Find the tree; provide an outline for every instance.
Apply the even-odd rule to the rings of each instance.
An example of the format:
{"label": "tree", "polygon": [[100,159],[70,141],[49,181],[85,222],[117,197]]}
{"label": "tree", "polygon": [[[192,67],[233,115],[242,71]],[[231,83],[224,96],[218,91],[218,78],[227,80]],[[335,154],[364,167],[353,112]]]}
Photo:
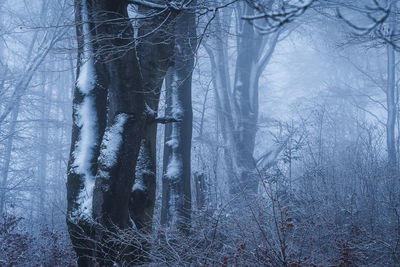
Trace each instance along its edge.
{"label": "tree", "polygon": [[[24,59],[25,64],[20,74],[20,78],[17,82],[13,82],[11,87],[4,91],[10,90],[12,92],[8,100],[9,101],[4,101],[4,105],[0,114],[0,125],[4,125],[5,120],[10,117],[9,127],[6,147],[4,153],[4,159],[1,174],[0,203],[0,215],[4,214],[6,196],[8,184],[9,173],[12,155],[12,151],[16,129],[17,129],[17,120],[19,116],[22,96],[23,97],[29,88],[34,77],[50,52],[64,37],[68,30],[64,28],[60,28],[41,34],[38,31],[34,32],[26,51],[26,56]],[[44,17],[49,11],[49,1],[43,1],[40,6],[40,17]],[[2,89],[4,89],[5,81],[8,75],[5,75],[2,85]],[[61,23],[61,18],[57,18],[56,25]],[[7,66],[5,74],[9,71]]]}
{"label": "tree", "polygon": [[397,168],[396,141],[395,136],[396,116],[397,112],[396,103],[396,63],[395,50],[393,46],[396,30],[396,20],[395,16],[396,12],[394,8],[396,4],[393,2],[391,5],[391,12],[388,25],[388,36],[390,42],[387,45],[387,87],[386,91],[387,101],[387,121],[386,125],[387,137],[388,163],[389,169],[393,172],[395,172]]}
{"label": "tree", "polygon": [[[174,32],[175,44],[173,60],[173,64],[168,71],[166,79],[166,95],[167,101],[166,114],[181,121],[165,125],[164,155],[163,162],[162,199],[161,224],[168,224],[176,228],[187,233],[190,228],[191,208],[191,152],[192,130],[192,118],[193,120],[191,95],[192,85],[192,74],[194,66],[194,60],[197,47],[196,20],[196,15],[194,11],[186,11],[178,15]],[[195,6],[197,2],[192,0],[191,5]]]}
{"label": "tree", "polygon": [[[394,174],[398,168],[398,162],[396,151],[396,135],[397,107],[398,103],[396,90],[396,55],[395,53],[398,48],[397,40],[398,33],[396,25],[397,11],[398,0],[394,0],[392,1],[385,1],[382,3],[378,1],[373,1],[368,5],[363,3],[360,9],[354,9],[360,14],[368,19],[369,24],[361,25],[355,24],[349,19],[342,15],[339,9],[337,11],[339,17],[354,30],[357,38],[365,42],[373,42],[375,46],[379,46],[379,43],[383,43],[386,47],[387,70],[386,91],[386,102],[387,120],[385,125],[386,129],[386,137],[387,155],[388,167]],[[357,3],[353,6],[357,7]]]}
{"label": "tree", "polygon": [[157,162],[156,163],[157,125],[155,122],[157,116],[161,89],[167,70],[171,64],[174,45],[174,41],[172,33],[173,27],[173,17],[170,24],[165,24],[165,19],[171,14],[155,17],[153,16],[159,11],[149,7],[138,5],[138,13],[144,18],[139,23],[139,27],[138,31],[139,41],[137,51],[139,59],[141,75],[144,91],[144,95],[147,115],[153,118],[147,121],[146,124],[136,169],[136,179],[132,191],[130,203],[130,212],[137,227],[150,233],[152,229],[153,212],[155,203],[156,178]]}
{"label": "tree", "polygon": [[[78,46],[78,74],[74,95],[73,128],[67,185],[68,201],[68,213],[67,221],[72,242],[79,258],[78,263],[81,267],[93,264],[92,257],[102,265],[108,265],[113,262],[132,263],[142,259],[139,251],[131,244],[123,249],[113,242],[111,234],[118,230],[134,227],[136,221],[140,229],[147,222],[152,209],[153,189],[149,188],[150,205],[140,205],[141,201],[146,203],[145,194],[138,194],[134,178],[141,145],[144,152],[154,143],[153,138],[154,130],[148,128],[148,134],[142,143],[142,138],[145,134],[146,125],[156,122],[155,114],[146,107],[145,100],[157,96],[152,101],[158,102],[160,83],[163,79],[164,67],[158,68],[158,63],[168,66],[169,51],[170,45],[161,45],[155,41],[160,37],[152,32],[153,28],[142,27],[151,46],[137,49],[134,44],[134,31],[128,12],[128,2],[123,0],[115,1],[108,0],[96,1],[75,0],[75,6]],[[147,55],[153,49],[158,52],[146,62],[144,57],[139,64],[136,56],[139,49],[145,50]],[[168,32],[171,15],[168,9],[159,26],[160,31]],[[146,154],[152,156],[151,152],[142,153],[139,162],[145,160]],[[149,108],[156,105],[149,103]],[[137,175],[140,180],[145,177]],[[145,183],[152,183],[151,179]],[[154,25],[151,20],[150,26]]]}
{"label": "tree", "polygon": [[[238,18],[235,22],[237,26],[237,55],[234,75],[234,85],[230,83],[228,59],[227,33],[223,32],[223,28],[230,23],[231,11],[225,11],[225,13],[217,14],[215,27],[219,35],[214,40],[215,49],[206,48],[210,57],[213,75],[214,86],[217,93],[216,105],[221,123],[222,136],[225,141],[225,158],[230,178],[230,190],[232,194],[239,194],[243,189],[253,196],[257,193],[259,180],[255,170],[254,150],[258,116],[258,86],[260,77],[272,56],[282,30],[269,34],[262,34],[255,23],[251,23],[241,18],[250,17],[256,12],[252,6],[246,3],[240,3],[235,10]],[[269,5],[273,4],[272,0]]]}

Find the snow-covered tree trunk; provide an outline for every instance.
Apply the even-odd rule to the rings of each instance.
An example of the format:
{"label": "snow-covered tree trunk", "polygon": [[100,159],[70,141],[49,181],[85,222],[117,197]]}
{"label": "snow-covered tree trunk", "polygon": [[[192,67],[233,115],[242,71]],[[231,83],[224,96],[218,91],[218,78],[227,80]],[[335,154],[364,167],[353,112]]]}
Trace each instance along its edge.
{"label": "snow-covered tree trunk", "polygon": [[[143,86],[146,109],[146,114],[151,118],[157,116],[161,89],[165,75],[172,61],[171,57],[174,47],[174,40],[171,34],[173,25],[169,22],[165,23],[165,16],[159,16],[155,18],[148,15],[155,11],[139,5],[139,14],[143,17],[149,17],[149,19],[143,19],[139,21],[137,55],[138,55]],[[156,180],[156,145],[157,125],[154,120],[150,119],[146,123],[140,150],[136,172],[135,184],[132,188],[132,192],[130,202],[130,214],[138,229],[148,232],[152,231],[152,223],[155,200]]]}
{"label": "snow-covered tree trunk", "polygon": [[106,112],[107,94],[104,79],[104,75],[99,75],[100,69],[99,63],[95,63],[95,52],[94,47],[96,34],[94,30],[95,26],[91,21],[96,21],[93,17],[94,1],[88,0],[75,0],[75,13],[78,49],[77,80],[75,86],[73,104],[73,124],[70,156],[68,166],[67,193],[67,221],[71,240],[77,254],[79,266],[90,266],[90,260],[88,257],[92,255],[94,244],[88,240],[93,236],[91,228],[92,218],[92,205],[93,193],[95,182],[95,177],[97,170],[97,159],[99,155],[101,139],[106,126]]}
{"label": "snow-covered tree trunk", "polygon": [[[165,134],[163,168],[161,223],[169,225],[181,231],[186,232],[190,230],[191,206],[191,156],[192,122],[193,117],[191,97],[192,75],[194,64],[195,51],[197,46],[195,21],[196,17],[194,12],[183,12],[177,17],[175,29],[175,35],[174,64],[168,71],[166,79],[167,103],[166,114],[182,121],[172,123],[166,125]],[[190,3],[195,6],[195,0]]]}
{"label": "snow-covered tree trunk", "polygon": [[[78,46],[78,72],[74,98],[74,120],[68,178],[68,220],[71,239],[79,258],[79,266],[94,264],[89,258],[95,258],[99,265],[130,264],[143,260],[142,250],[133,244],[120,244],[112,236],[119,229],[125,229],[134,227],[151,229],[151,217],[154,204],[154,176],[138,175],[138,183],[134,187],[136,166],[153,153],[155,128],[145,127],[156,122],[152,109],[158,102],[159,92],[165,72],[157,69],[160,61],[153,42],[149,43],[154,46],[144,49],[151,49],[155,56],[151,58],[140,57],[143,62],[139,63],[134,37],[134,29],[127,11],[128,2],[121,0],[75,0]],[[140,185],[147,186],[148,191],[143,194],[133,194]],[[159,25],[164,31],[167,24],[165,20]],[[149,173],[152,166],[147,166],[144,172]],[[172,48],[171,53],[161,58],[168,59],[172,54]],[[148,37],[153,35],[147,34],[144,38]],[[148,81],[143,84],[142,79]]]}

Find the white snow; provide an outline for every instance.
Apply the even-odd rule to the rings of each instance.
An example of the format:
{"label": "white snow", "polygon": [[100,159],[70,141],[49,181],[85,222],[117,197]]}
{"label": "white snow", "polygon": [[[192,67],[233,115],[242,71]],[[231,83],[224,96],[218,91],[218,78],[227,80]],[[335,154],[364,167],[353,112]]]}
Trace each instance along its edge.
{"label": "white snow", "polygon": [[176,119],[180,119],[183,114],[183,110],[182,109],[181,104],[178,98],[178,82],[179,80],[176,74],[173,75],[173,80],[171,85],[172,89],[171,95],[172,109],[172,116]]}
{"label": "white snow", "polygon": [[236,81],[236,87],[242,87],[243,85],[243,83],[240,79]]}
{"label": "white snow", "polygon": [[91,176],[90,165],[91,167],[92,153],[93,149],[96,143],[96,138],[95,134],[96,132],[97,122],[96,117],[94,113],[94,102],[92,97],[86,96],[83,101],[81,105],[77,106],[77,119],[76,117],[77,124],[80,128],[80,138],[77,143],[76,146],[74,157],[75,158],[74,165],[79,174],[83,174],[86,176]]}
{"label": "white snow", "polygon": [[77,81],[77,85],[80,90],[83,94],[87,94],[91,92],[95,85],[96,76],[95,74],[93,58],[88,58],[90,59],[83,59],[81,60],[86,60],[81,67],[80,70],[79,76]]}
{"label": "white snow", "polygon": [[166,174],[165,174],[167,178],[172,179],[178,178],[179,174],[182,172],[182,160],[177,157],[179,156],[175,154],[177,153],[173,153],[171,158],[168,164]]}
{"label": "white snow", "polygon": [[83,94],[89,94],[93,90],[95,83],[96,79],[96,75],[94,65],[94,60],[90,29],[88,23],[89,19],[86,1],[82,1],[82,15],[83,27],[82,31],[83,39],[83,52],[80,57],[80,62],[81,66],[79,76],[77,80],[77,85],[80,90]]}
{"label": "white snow", "polygon": [[178,148],[179,143],[176,137],[172,137],[171,140],[167,141],[166,144],[172,148]]}
{"label": "white snow", "polygon": [[147,188],[144,183],[144,175],[154,175],[154,174],[151,170],[150,172],[151,165],[151,161],[150,154],[147,150],[145,146],[145,140],[142,140],[139,152],[136,169],[135,176],[135,182],[132,188],[132,192],[138,190],[145,191]]}
{"label": "white snow", "polygon": [[146,191],[147,187],[144,185],[142,180],[138,180],[137,182],[135,179],[135,182],[132,188],[132,192],[137,191],[135,190]]}
{"label": "white snow", "polygon": [[[168,164],[166,173],[166,177],[170,179],[174,179],[178,178],[182,171],[182,161],[181,157],[177,152],[178,146],[179,148],[180,138],[179,130],[180,124],[178,123],[172,123],[171,139],[166,142],[172,149],[172,153],[171,158]],[[175,72],[174,74],[171,87],[172,117],[179,119],[183,114],[183,110],[182,110],[180,102],[178,98],[178,82],[179,80]]]}
{"label": "white snow", "polygon": [[94,112],[94,102],[92,97],[86,96],[83,101],[82,104],[77,107],[77,124],[81,129],[80,138],[77,143],[74,154],[75,161],[74,162],[74,169],[77,174],[81,174],[83,178],[83,187],[78,197],[77,202],[80,208],[74,215],[74,217],[81,217],[90,218],[92,211],[92,203],[94,184],[94,176],[90,167],[93,159],[93,152],[96,142],[97,121]]}
{"label": "white snow", "polygon": [[84,181],[83,186],[84,186],[77,200],[80,209],[76,215],[79,216],[84,216],[91,217],[91,203],[93,194],[94,182],[94,177],[91,168],[91,163],[93,159],[93,152],[96,142],[97,121],[94,112],[94,102],[92,97],[86,95],[81,105],[77,106],[77,116],[76,121],[81,130],[80,134],[80,138],[77,143],[74,153],[74,169],[77,174],[81,174]]}
{"label": "white snow", "polygon": [[124,128],[124,126],[128,118],[128,114],[118,114],[113,125],[107,129],[103,137],[99,161],[107,170],[113,167],[117,160],[118,154],[119,149],[122,142],[122,135]]}
{"label": "white snow", "polygon": [[86,177],[85,182],[85,187],[82,191],[80,195],[81,200],[82,200],[80,208],[81,213],[81,217],[82,215],[87,218],[91,218],[92,210],[92,202],[93,194],[95,183],[94,177],[93,176],[88,179],[88,177]]}
{"label": "white snow", "polygon": [[77,126],[80,127],[80,135],[75,147],[74,156],[74,162],[73,166],[76,173],[82,175],[83,181],[83,187],[78,197],[77,202],[79,208],[72,215],[73,218],[91,218],[92,208],[92,203],[94,184],[94,176],[91,169],[91,164],[93,160],[93,150],[96,145],[97,119],[95,107],[95,100],[91,93],[95,86],[96,78],[94,63],[93,51],[91,41],[89,25],[86,23],[89,19],[86,1],[82,1],[82,13],[83,29],[82,33],[84,37],[83,53],[81,53],[80,60],[81,66],[79,76],[77,80],[77,87],[83,95],[83,99],[80,105],[75,106],[77,116],[76,119]]}

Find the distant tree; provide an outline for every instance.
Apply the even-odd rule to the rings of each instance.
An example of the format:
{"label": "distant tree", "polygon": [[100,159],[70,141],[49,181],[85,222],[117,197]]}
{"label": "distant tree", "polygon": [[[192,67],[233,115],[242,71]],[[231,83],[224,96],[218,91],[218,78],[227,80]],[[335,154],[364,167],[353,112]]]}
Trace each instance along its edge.
{"label": "distant tree", "polygon": [[[225,143],[224,152],[230,179],[229,184],[231,193],[238,194],[244,189],[252,195],[257,194],[259,179],[256,172],[254,155],[255,139],[257,131],[258,113],[258,98],[259,82],[261,75],[270,61],[283,29],[270,33],[263,33],[258,24],[265,25],[263,20],[252,23],[242,18],[254,16],[257,12],[250,3],[238,3],[235,9],[237,19],[233,22],[236,27],[237,58],[234,70],[234,83],[231,82],[228,60],[228,40],[232,9],[217,14],[214,25],[216,34],[210,44],[206,44],[206,49],[211,61],[214,86],[216,91],[216,107],[221,125],[222,135]],[[267,5],[272,8],[274,2],[270,1]]]}

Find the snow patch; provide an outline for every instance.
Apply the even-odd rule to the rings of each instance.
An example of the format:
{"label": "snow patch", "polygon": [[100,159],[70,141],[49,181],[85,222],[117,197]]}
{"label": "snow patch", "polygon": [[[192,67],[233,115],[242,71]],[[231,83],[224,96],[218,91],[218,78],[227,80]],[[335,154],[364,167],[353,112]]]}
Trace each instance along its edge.
{"label": "snow patch", "polygon": [[107,169],[109,169],[113,167],[117,161],[118,154],[122,141],[122,135],[124,128],[124,126],[128,118],[127,114],[122,113],[117,115],[115,119],[115,123],[110,127],[106,131],[102,140],[100,156],[99,160],[102,165]]}
{"label": "snow patch", "polygon": [[171,84],[171,89],[172,105],[171,109],[172,113],[172,116],[177,119],[181,118],[183,114],[183,110],[182,109],[181,104],[178,97],[178,82],[179,80],[176,74],[177,73],[174,73],[173,78],[173,80]]}
{"label": "snow patch", "polygon": [[242,87],[243,85],[243,83],[240,79],[236,81],[236,87]]}
{"label": "snow patch", "polygon": [[135,181],[135,182],[132,188],[132,192],[134,192],[138,190],[143,191],[143,192],[147,190],[147,188],[143,183],[143,181],[139,180],[140,181]]}
{"label": "snow patch", "polygon": [[176,139],[178,138],[172,137],[171,140],[167,141],[166,144],[172,148],[178,148],[179,144],[178,140]]}
{"label": "snow patch", "polygon": [[86,59],[86,62],[84,62],[80,69],[79,78],[78,76],[77,85],[78,87],[83,94],[87,94],[91,92],[93,89],[95,85],[96,76],[95,74],[93,58],[88,58],[90,59]]}
{"label": "snow patch", "polygon": [[75,159],[74,164],[78,173],[82,174],[88,177],[91,176],[91,161],[93,157],[93,150],[96,142],[96,138],[95,134],[97,125],[97,121],[94,112],[94,102],[92,97],[85,97],[81,105],[77,106],[77,119],[76,117],[77,124],[80,128],[80,138],[76,144],[76,148],[74,152]]}
{"label": "snow patch", "polygon": [[[181,138],[179,132],[180,123],[172,123],[171,139],[165,143],[172,148],[172,153],[171,158],[168,164],[167,169],[165,174],[167,178],[172,179],[178,179],[182,171],[182,162],[181,155],[177,152],[180,142]],[[175,118],[179,118],[183,115],[183,111],[181,107],[181,104],[178,97],[178,78],[175,72],[171,86],[171,96],[172,116]]]}
{"label": "snow patch", "polygon": [[90,218],[92,214],[92,204],[93,194],[95,183],[94,179],[92,176],[90,179],[86,178],[85,181],[84,189],[81,191],[80,198],[82,200],[80,208],[81,212],[81,216],[85,216],[83,217]]}
{"label": "snow patch", "polygon": [[82,188],[76,201],[78,206],[77,210],[72,213],[72,218],[91,218],[92,210],[92,201],[95,182],[91,167],[93,160],[93,151],[97,143],[97,116],[95,106],[95,98],[90,94],[95,86],[96,79],[90,33],[88,22],[89,19],[86,1],[82,1],[82,13],[83,29],[82,33],[84,38],[83,52],[80,57],[80,64],[81,66],[79,76],[77,80],[77,87],[83,95],[83,99],[81,103],[74,107],[76,110],[76,123],[80,130],[80,135],[75,147],[74,156],[73,171],[82,176]]}
{"label": "snow patch", "polygon": [[83,94],[88,94],[94,89],[96,79],[96,75],[94,65],[93,47],[92,46],[91,35],[88,20],[89,22],[89,18],[86,1],[82,1],[82,15],[83,27],[82,31],[83,37],[83,53],[81,53],[80,62],[81,66],[79,76],[77,80],[77,86]]}
{"label": "snow patch", "polygon": [[144,175],[154,175],[154,173],[150,170],[152,166],[151,159],[151,155],[145,145],[145,140],[143,140],[142,139],[136,168],[135,173],[135,182],[132,188],[132,192],[139,190],[143,191],[147,190],[147,188],[144,183]]}
{"label": "snow patch", "polygon": [[80,127],[80,137],[76,144],[74,152],[74,163],[73,165],[75,173],[82,175],[83,181],[83,187],[78,197],[77,202],[80,208],[79,214],[74,214],[80,216],[82,215],[90,217],[91,215],[91,206],[94,184],[94,177],[91,168],[91,163],[93,159],[93,152],[96,142],[97,121],[94,112],[94,102],[92,97],[86,96],[81,105],[77,106],[76,117],[77,126]]}
{"label": "snow patch", "polygon": [[168,164],[166,174],[165,174],[167,178],[171,179],[175,179],[179,177],[179,176],[182,171],[182,160],[178,158],[178,154],[177,156],[174,152]]}

